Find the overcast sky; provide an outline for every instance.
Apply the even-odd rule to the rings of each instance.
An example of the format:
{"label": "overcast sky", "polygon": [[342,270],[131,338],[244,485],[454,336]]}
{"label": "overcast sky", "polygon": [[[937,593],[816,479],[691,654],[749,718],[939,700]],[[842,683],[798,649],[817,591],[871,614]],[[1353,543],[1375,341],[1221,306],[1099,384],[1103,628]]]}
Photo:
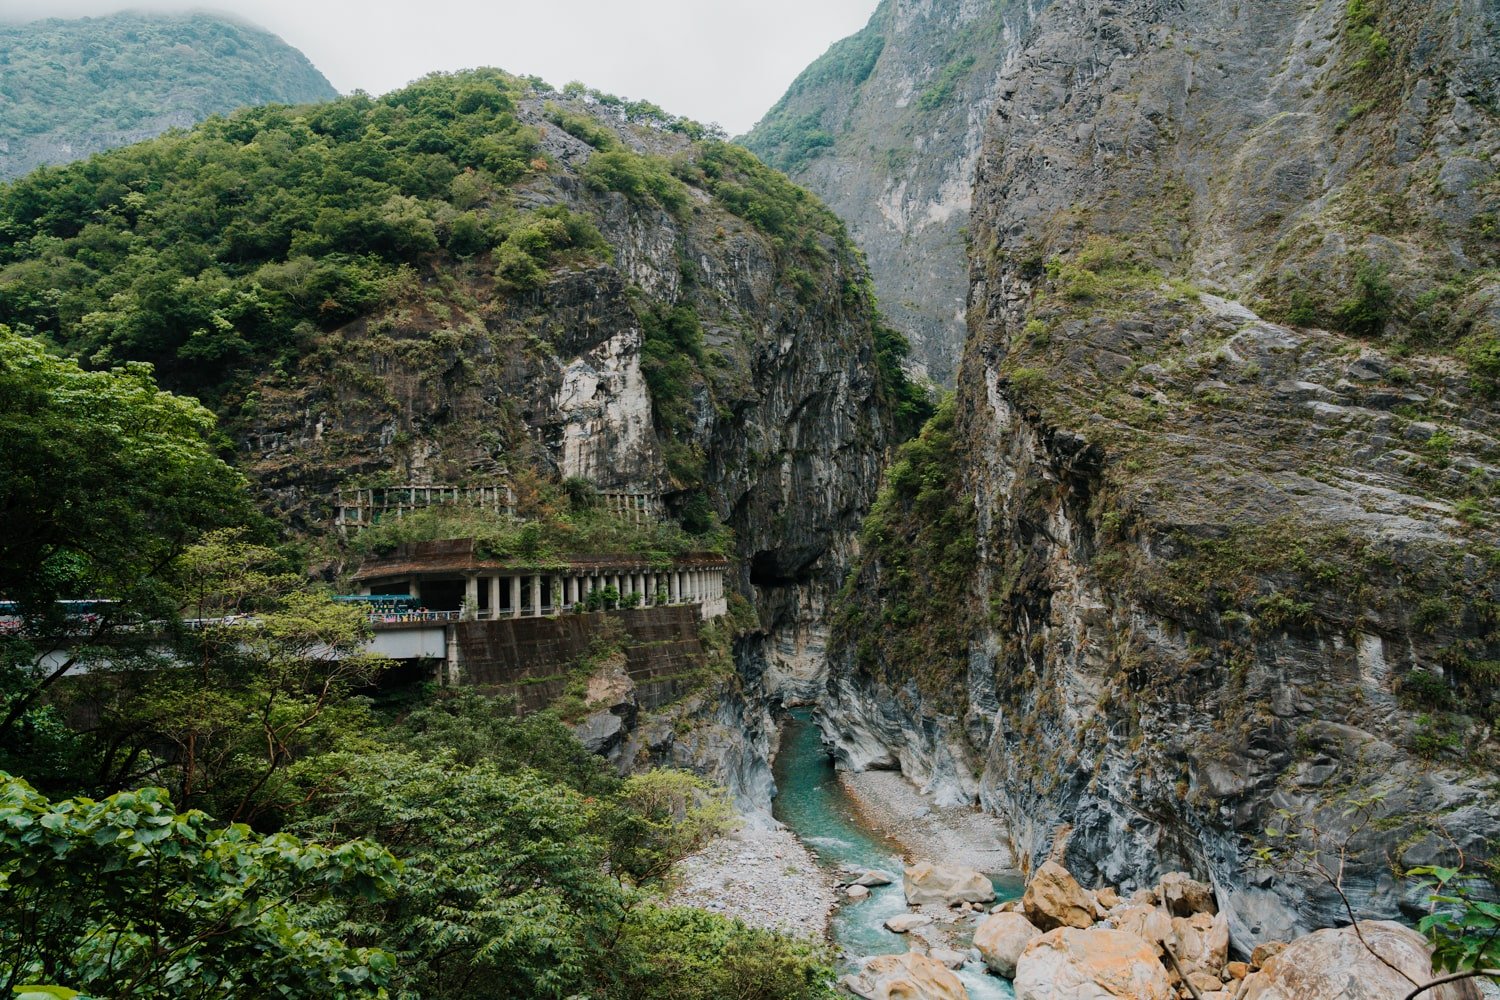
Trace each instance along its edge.
{"label": "overcast sky", "polygon": [[575,79],[626,98],[651,100],[671,112],[722,125],[733,135],[746,131],[778,99],[798,73],[833,42],[861,28],[873,12],[878,0],[419,0],[221,0],[217,2],[161,0],[140,4],[106,0],[0,0],[0,18],[7,20],[98,15],[125,9],[221,9],[266,27],[305,53],[340,91],[386,92],[430,71],[491,65],[519,74],[535,74],[558,86]]}

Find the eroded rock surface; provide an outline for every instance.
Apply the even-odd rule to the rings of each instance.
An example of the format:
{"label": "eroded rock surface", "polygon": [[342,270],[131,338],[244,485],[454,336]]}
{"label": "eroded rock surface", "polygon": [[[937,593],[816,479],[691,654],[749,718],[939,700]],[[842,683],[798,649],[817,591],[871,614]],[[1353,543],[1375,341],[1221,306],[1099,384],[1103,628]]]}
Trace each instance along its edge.
{"label": "eroded rock surface", "polygon": [[[1493,372],[1479,356],[1497,342],[1497,247],[1487,221],[1500,209],[1498,9],[1481,1],[1394,0],[1355,11],[1341,0],[1222,5],[1196,0],[1058,0],[1044,7],[1004,68],[975,179],[968,339],[955,415],[950,507],[974,515],[941,544],[971,532],[978,559],[910,565],[915,519],[887,528],[899,542],[865,560],[821,711],[846,765],[898,767],[946,796],[978,800],[1006,824],[1020,856],[1038,864],[1055,850],[1082,882],[1138,889],[1179,868],[1213,889],[1238,953],[1342,919],[1338,897],[1316,879],[1284,876],[1250,862],[1280,808],[1353,845],[1344,885],[1360,915],[1393,916],[1421,905],[1421,889],[1392,881],[1390,864],[1428,863],[1483,855],[1500,833],[1494,778],[1496,693],[1483,665],[1498,660],[1500,424]],[[965,585],[915,610],[912,596],[957,572]],[[914,585],[896,588],[884,574],[897,546]],[[924,643],[921,656],[886,657],[893,634]],[[1382,796],[1365,821],[1346,814],[1350,796]]]}
{"label": "eroded rock surface", "polygon": [[1015,984],[1016,1000],[1174,1000],[1175,994],[1153,947],[1133,935],[1118,930],[1059,928],[1034,940],[1021,955],[1017,967]]}
{"label": "eroded rock surface", "polygon": [[[1362,921],[1359,928],[1366,942],[1362,943],[1353,928],[1323,929],[1299,939],[1267,961],[1261,971],[1249,975],[1243,1000],[1379,1000],[1405,996],[1413,987],[1438,977],[1431,969],[1430,953],[1424,939],[1410,928],[1388,921]],[[1423,995],[1439,1000],[1480,1000],[1480,991],[1471,980],[1440,986]]]}
{"label": "eroded rock surface", "polygon": [[947,906],[959,903],[986,903],[996,898],[994,888],[988,877],[973,870],[951,865],[920,862],[904,870],[903,885],[907,901],[910,905],[933,904]]}

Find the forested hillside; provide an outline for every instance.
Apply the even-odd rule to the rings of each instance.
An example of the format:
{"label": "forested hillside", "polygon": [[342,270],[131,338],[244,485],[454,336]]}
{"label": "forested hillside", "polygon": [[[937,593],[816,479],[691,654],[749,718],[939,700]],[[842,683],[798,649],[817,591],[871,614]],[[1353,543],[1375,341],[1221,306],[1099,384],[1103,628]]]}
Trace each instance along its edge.
{"label": "forested hillside", "polygon": [[266,103],[297,104],[333,98],[336,91],[302,54],[266,31],[223,15],[204,13],[176,14],[130,12],[78,20],[50,19],[21,24],[0,23],[0,179],[16,177],[42,165],[63,163],[193,124],[215,114]]}
{"label": "forested hillside", "polygon": [[[0,927],[10,979],[125,995],[173,995],[188,974],[213,976],[219,996],[272,981],[287,996],[812,997],[829,989],[829,958],[818,945],[667,905],[660,890],[675,863],[769,799],[769,680],[781,632],[802,629],[839,581],[886,442],[921,418],[928,403],[900,372],[904,341],[878,323],[864,266],[832,213],[746,153],[652,105],[485,71],[432,77],[383,98],[252,109],[0,187],[0,305],[12,447],[0,475],[0,505],[14,525],[0,577],[8,607],[0,749],[7,772],[0,831],[11,860],[47,846],[59,862],[9,875],[17,906]],[[605,633],[569,671],[569,690],[543,713],[517,719],[515,704],[388,678],[388,665],[365,654],[366,616],[329,598],[364,554],[399,541],[456,536],[548,563],[579,554],[713,550],[734,558],[735,616],[701,626],[705,657],[667,713],[615,768],[584,750],[573,730],[621,647]],[[484,484],[503,474],[516,491],[519,525],[454,510],[347,540],[332,532],[328,498],[337,487],[407,480]],[[607,516],[591,504],[594,487],[630,487],[665,497],[667,522],[644,525]]]}

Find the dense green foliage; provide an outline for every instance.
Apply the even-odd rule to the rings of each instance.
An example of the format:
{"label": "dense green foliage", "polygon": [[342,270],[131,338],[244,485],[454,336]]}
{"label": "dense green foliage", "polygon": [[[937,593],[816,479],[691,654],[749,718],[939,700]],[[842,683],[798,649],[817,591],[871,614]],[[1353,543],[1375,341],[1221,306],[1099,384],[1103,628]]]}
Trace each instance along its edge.
{"label": "dense green foliage", "polygon": [[954,95],[958,88],[974,67],[977,59],[972,54],[951,60],[918,97],[916,103],[919,109],[925,111],[933,111],[947,104]]}
{"label": "dense green foliage", "polygon": [[[0,856],[0,879],[30,891],[25,909],[0,916],[0,944],[31,949],[20,974],[70,988],[93,986],[91,956],[141,970],[140,982],[174,996],[183,968],[203,968],[195,996],[231,997],[255,974],[288,997],[340,995],[379,986],[400,997],[674,998],[687,983],[708,983],[730,995],[800,1000],[828,996],[829,968],[821,947],[664,907],[658,891],[676,862],[725,829],[732,815],[722,794],[687,774],[661,771],[620,779],[550,713],[518,718],[511,704],[467,693],[441,698],[410,691],[399,722],[383,714],[366,694],[380,664],[358,653],[365,627],[360,612],[309,592],[274,552],[220,534],[185,556],[177,576],[182,603],[205,620],[176,643],[182,666],[90,675],[75,694],[92,706],[89,723],[53,745],[53,761],[9,753],[63,794],[124,790],[96,811],[116,826],[139,825],[145,831],[95,839],[102,827],[88,804],[58,807],[82,818],[78,851],[60,849],[54,821],[20,822],[11,856]],[[249,822],[209,837],[206,815],[170,821],[170,795]],[[215,851],[211,861],[166,838],[192,837]],[[355,845],[324,851],[293,837],[332,843],[360,837]],[[44,916],[51,931],[43,943],[25,930]],[[133,791],[146,775],[174,789]],[[110,850],[135,859],[118,870]],[[307,960],[284,968],[300,948]],[[198,955],[215,944],[212,962]]]}
{"label": "dense green foliage", "polygon": [[444,247],[461,256],[503,245],[498,279],[523,286],[534,276],[529,264],[570,248],[595,250],[587,231],[553,215],[518,212],[493,203],[494,191],[547,164],[536,157],[535,132],[517,121],[512,108],[526,85],[494,70],[449,77],[431,77],[378,100],[360,95],[308,108],[262,107],[65,168],[38,171],[0,192],[0,321],[40,334],[96,362],[123,359],[152,361],[172,383],[211,394],[231,371],[295,357],[318,329],[332,328],[375,307],[405,267]]}
{"label": "dense green foliage", "polygon": [[390,891],[397,866],[387,851],[365,841],[324,848],[284,834],[261,835],[240,824],[221,829],[203,812],[176,813],[164,788],[120,792],[99,802],[80,797],[51,803],[24,781],[0,771],[0,953],[0,988],[7,996],[21,985],[58,984],[97,996],[124,998],[265,995],[338,998],[376,995],[389,976],[392,957],[377,950],[350,947],[316,929],[318,907],[356,898],[374,899]]}
{"label": "dense green foliage", "polygon": [[0,145],[19,155],[28,139],[44,138],[89,150],[94,136],[145,130],[154,132],[242,107],[271,103],[295,104],[334,98],[337,92],[302,55],[265,31],[206,12],[178,15],[130,12],[98,18],[36,21],[23,24],[0,24],[0,127]]}
{"label": "dense green foliage", "polygon": [[916,438],[903,445],[885,475],[880,493],[865,522],[862,537],[865,553],[840,596],[835,618],[835,637],[840,644],[853,649],[859,666],[879,676],[915,675],[923,693],[940,705],[953,696],[951,680],[966,668],[969,621],[969,581],[977,561],[975,514],[972,500],[963,494],[959,471],[955,400],[949,395]]}
{"label": "dense green foliage", "polygon": [[47,353],[39,341],[18,336],[0,325],[0,492],[0,510],[8,527],[0,536],[0,597],[16,602],[28,625],[28,644],[15,640],[0,651],[0,739],[21,723],[43,692],[72,667],[68,661],[46,670],[30,668],[33,656],[56,647],[65,634],[80,631],[57,602],[107,596],[112,600],[74,643],[101,642],[146,617],[169,615],[175,610],[167,584],[174,561],[209,528],[241,522],[250,516],[244,480],[214,454],[212,415],[197,403],[157,390],[148,366],[136,364],[109,371],[89,372]]}

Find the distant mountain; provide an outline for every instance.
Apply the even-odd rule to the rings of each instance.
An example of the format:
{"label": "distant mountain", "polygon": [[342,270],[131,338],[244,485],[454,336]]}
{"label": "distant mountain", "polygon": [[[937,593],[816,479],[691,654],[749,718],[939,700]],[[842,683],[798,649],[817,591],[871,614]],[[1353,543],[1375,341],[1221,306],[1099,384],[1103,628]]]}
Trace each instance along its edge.
{"label": "distant mountain", "polygon": [[20,24],[0,24],[0,179],[13,178],[45,164],[64,163],[154,136],[241,107],[275,102],[297,104],[334,98],[337,92],[305,56],[268,31],[227,17],[206,13],[173,14],[130,12],[103,17],[72,20],[52,19]]}
{"label": "distant mountain", "polygon": [[965,241],[974,171],[987,119],[996,102],[1000,68],[1026,35],[1032,16],[1047,3],[1036,0],[928,0],[921,4],[883,0],[864,29],[834,45],[800,75],[781,99],[742,141],[759,156],[820,196],[843,220],[868,259],[885,317],[911,339],[913,360],[938,383],[953,385],[966,334],[964,315],[968,273]]}

